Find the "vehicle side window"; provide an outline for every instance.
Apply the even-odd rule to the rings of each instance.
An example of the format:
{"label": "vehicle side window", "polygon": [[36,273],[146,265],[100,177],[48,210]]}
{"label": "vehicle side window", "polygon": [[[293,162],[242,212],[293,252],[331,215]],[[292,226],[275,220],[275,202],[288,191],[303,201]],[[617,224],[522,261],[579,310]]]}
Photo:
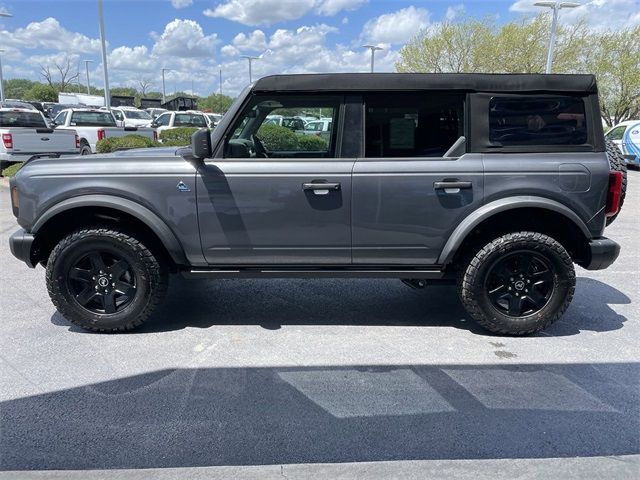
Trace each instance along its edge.
{"label": "vehicle side window", "polygon": [[168,126],[170,122],[170,120],[171,114],[163,114],[154,119],[158,126]]}
{"label": "vehicle side window", "polygon": [[124,116],[122,112],[118,110],[113,110],[112,112],[115,118],[119,121],[124,120]]}
{"label": "vehicle side window", "polygon": [[68,112],[64,111],[62,112],[61,112],[54,118],[54,122],[58,125],[64,125],[66,120],[67,113]]}
{"label": "vehicle side window", "polygon": [[541,145],[581,145],[587,143],[587,128],[584,102],[582,98],[565,96],[494,96],[489,103],[489,141],[497,146]]}
{"label": "vehicle side window", "polygon": [[611,140],[622,140],[626,129],[628,127],[624,126],[620,126],[613,129],[609,132],[606,134],[606,138],[610,139]]}
{"label": "vehicle side window", "polygon": [[305,123],[301,117],[319,115],[332,119],[335,126],[341,98],[336,96],[319,95],[255,95],[231,128],[232,135],[226,146],[225,158],[334,158],[336,130],[330,128],[328,131],[313,131],[305,130]]}
{"label": "vehicle side window", "polygon": [[442,157],[460,136],[464,135],[464,96],[460,95],[433,94],[428,92],[423,94],[412,94],[392,93],[381,95],[370,95],[365,98],[366,107],[365,120],[365,156],[371,158],[388,157]]}
{"label": "vehicle side window", "polygon": [[203,115],[198,114],[178,113],[175,115],[174,126],[200,127],[207,127],[206,122]]}

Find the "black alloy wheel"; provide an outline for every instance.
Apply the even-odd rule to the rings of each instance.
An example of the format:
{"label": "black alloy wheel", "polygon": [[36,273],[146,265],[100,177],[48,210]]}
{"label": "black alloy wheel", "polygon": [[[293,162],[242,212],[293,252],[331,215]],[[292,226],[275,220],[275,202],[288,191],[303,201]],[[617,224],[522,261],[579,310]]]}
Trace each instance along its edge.
{"label": "black alloy wheel", "polygon": [[123,310],[131,303],[136,294],[137,281],[134,271],[126,260],[115,253],[103,251],[94,251],[80,257],[71,267],[67,276],[67,284],[69,291],[80,306],[92,313],[103,314],[113,314]]}
{"label": "black alloy wheel", "polygon": [[486,292],[493,307],[501,313],[513,317],[523,317],[531,315],[543,309],[553,294],[554,284],[554,277],[551,265],[545,257],[532,251],[516,251],[496,260],[489,268],[485,283]]}

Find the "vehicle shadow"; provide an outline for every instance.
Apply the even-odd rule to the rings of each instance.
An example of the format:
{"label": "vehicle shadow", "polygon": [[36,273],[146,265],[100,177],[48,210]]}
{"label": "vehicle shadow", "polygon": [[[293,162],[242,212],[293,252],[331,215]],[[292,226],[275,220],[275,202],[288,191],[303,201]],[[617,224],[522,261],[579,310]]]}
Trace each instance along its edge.
{"label": "vehicle shadow", "polygon": [[[460,328],[482,336],[495,336],[479,326],[469,317],[458,299],[455,287],[447,285],[432,285],[423,290],[413,290],[396,280],[355,280],[297,279],[193,281],[174,277],[166,301],[150,321],[131,333],[169,332],[189,327],[208,328],[214,325],[259,325],[266,329],[276,330],[285,325],[415,326]],[[590,278],[579,278],[575,297],[568,311],[562,319],[539,335],[562,336],[574,335],[586,330],[600,332],[621,329],[626,318],[613,310],[609,305],[631,303],[630,299],[622,292],[606,284]],[[87,333],[71,324],[57,313],[50,319],[54,324],[69,327],[71,331]]]}
{"label": "vehicle shadow", "polygon": [[640,378],[637,363],[598,363],[590,364],[460,365],[378,365],[297,367],[167,369],[1,402],[3,432],[0,442],[0,470],[159,468],[228,465],[259,465],[445,459],[498,459],[584,457],[637,454],[640,446]]}

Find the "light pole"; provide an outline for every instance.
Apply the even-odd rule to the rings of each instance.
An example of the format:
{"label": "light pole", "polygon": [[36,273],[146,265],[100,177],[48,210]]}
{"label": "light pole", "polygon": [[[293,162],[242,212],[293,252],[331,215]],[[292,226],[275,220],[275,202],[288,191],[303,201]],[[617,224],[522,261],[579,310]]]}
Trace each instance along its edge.
{"label": "light pole", "polygon": [[101,45],[103,67],[104,81],[104,96],[105,106],[109,111],[111,110],[110,99],[110,94],[108,76],[107,57],[105,37],[104,21],[103,8],[103,0],[98,0],[98,6],[99,26]]}
{"label": "light pole", "polygon": [[361,47],[370,49],[371,53],[371,73],[375,72],[374,71],[374,65],[375,51],[379,50],[383,50],[383,48],[377,46],[371,45],[364,45]]}
{"label": "light pole", "polygon": [[219,70],[219,93],[221,97],[222,95],[222,66],[220,65],[218,66]]}
{"label": "light pole", "polygon": [[534,6],[549,8],[553,9],[551,30],[550,34],[546,67],[545,71],[547,74],[551,73],[554,54],[555,40],[557,28],[558,12],[564,8],[573,8],[578,7],[582,4],[571,2],[549,1],[542,1],[534,3]]}
{"label": "light pole", "polygon": [[[0,59],[0,101],[4,102],[4,86],[2,70],[2,64]],[[9,13],[5,11],[0,11],[0,17],[12,17],[12,14]],[[4,52],[4,50],[0,50],[0,54]]]}
{"label": "light pole", "polygon": [[87,94],[90,95],[90,87],[89,68],[89,63],[93,63],[93,61],[91,60],[84,60],[86,73],[87,89]]}
{"label": "light pole", "polygon": [[162,102],[163,104],[166,103],[165,81],[165,71],[169,71],[171,70],[167,68],[163,68],[161,69],[162,73]]}
{"label": "light pole", "polygon": [[246,58],[248,60],[249,68],[249,76],[250,82],[248,83],[252,83],[252,64],[253,60],[258,60],[262,58],[262,56],[258,56],[242,55],[242,58]]}
{"label": "light pole", "polygon": [[[3,80],[2,67],[1,58],[0,61],[0,102],[4,102],[5,98],[4,97],[4,84],[3,86],[4,81]],[[6,50],[0,49],[0,54],[4,52]]]}

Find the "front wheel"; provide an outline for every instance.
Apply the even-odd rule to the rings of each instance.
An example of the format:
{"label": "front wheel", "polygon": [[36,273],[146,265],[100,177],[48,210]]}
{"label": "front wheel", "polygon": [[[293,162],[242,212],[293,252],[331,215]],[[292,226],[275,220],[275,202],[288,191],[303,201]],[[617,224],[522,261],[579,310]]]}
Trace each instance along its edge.
{"label": "front wheel", "polygon": [[532,232],[517,232],[499,237],[485,245],[461,268],[458,280],[459,296],[467,311],[480,325],[495,333],[511,335],[521,335],[533,333],[545,328],[561,317],[570,304],[575,288],[575,273],[572,260],[562,245],[548,235]]}
{"label": "front wheel", "polygon": [[168,278],[166,270],[155,255],[137,239],[123,232],[105,228],[89,228],[77,231],[62,239],[53,250],[47,263],[46,278],[49,294],[58,311],[71,322],[85,329],[94,331],[113,332],[129,330],[141,325],[151,314],[166,294]]}

